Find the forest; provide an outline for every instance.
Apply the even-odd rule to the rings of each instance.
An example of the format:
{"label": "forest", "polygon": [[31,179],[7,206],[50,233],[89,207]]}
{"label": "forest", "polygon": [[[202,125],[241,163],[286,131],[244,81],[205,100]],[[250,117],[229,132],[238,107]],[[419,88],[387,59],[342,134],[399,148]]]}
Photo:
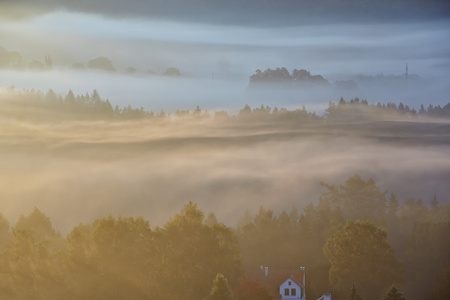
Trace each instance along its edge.
{"label": "forest", "polygon": [[450,0],[132,0],[126,1],[0,0],[0,300],[33,300],[146,299],[159,300],[349,300],[399,300],[450,299],[450,38]]}
{"label": "forest", "polygon": [[[342,97],[335,103],[330,101],[324,115],[320,116],[314,112],[307,112],[305,105],[300,109],[292,109],[264,106],[252,108],[247,104],[236,114],[231,114],[225,110],[210,112],[203,110],[198,106],[192,110],[177,110],[171,114],[162,110],[158,112],[148,111],[142,107],[134,108],[130,105],[123,107],[117,105],[113,108],[108,99],[102,99],[97,90],[83,95],[76,95],[70,90],[65,96],[56,94],[51,88],[46,92],[35,90],[17,90],[12,86],[0,95],[0,100],[4,106],[0,114],[9,118],[51,120],[114,120],[146,119],[146,120],[171,118],[180,119],[213,119],[219,121],[227,120],[232,122],[241,121],[261,121],[265,122],[280,121],[336,122],[340,121],[344,122],[370,119],[374,121],[378,121],[398,119],[415,121],[425,118],[450,118],[450,103],[443,106],[438,105],[434,106],[430,104],[426,107],[422,104],[418,110],[402,103],[398,104],[391,102],[381,104],[380,102],[369,104],[367,100],[356,98],[345,101]],[[299,74],[303,72],[307,79],[312,77],[306,70],[294,70],[293,74]],[[293,80],[286,70],[289,80]]]}
{"label": "forest", "polygon": [[[309,299],[317,299],[325,291],[332,293],[333,299],[349,299],[352,287],[362,299],[381,299],[393,284],[409,299],[445,299],[449,297],[450,263],[450,204],[443,205],[434,197],[430,207],[423,204],[422,200],[410,198],[400,202],[392,192],[382,191],[374,180],[353,175],[337,186],[322,183],[323,193],[315,204],[311,203],[300,211],[295,206],[278,214],[261,206],[256,214],[245,211],[236,225],[229,227],[218,221],[214,213],[205,214],[195,203],[189,202],[163,225],[151,227],[150,222],[142,217],[106,216],[85,224],[76,225],[65,237],[55,230],[49,218],[36,207],[29,215],[22,214],[12,227],[1,214],[0,221],[0,299],[234,299],[252,300],[270,299],[268,291],[245,277],[245,270],[256,269],[263,263],[273,269],[296,269],[301,265],[305,265],[307,277],[306,292]],[[213,293],[220,278],[227,281],[225,291]]]}
{"label": "forest", "polygon": [[[302,109],[294,109],[246,106],[235,114],[224,111],[210,112],[199,109],[156,113],[130,107],[114,107],[95,90],[91,94],[75,95],[71,90],[64,97],[51,91],[17,90],[11,88],[2,92],[0,116],[4,129],[0,140],[3,166],[1,197],[10,201],[1,202],[0,235],[0,299],[233,299],[245,300],[270,299],[268,290],[246,277],[246,272],[266,265],[270,270],[306,268],[306,296],[314,300],[329,291],[334,299],[381,299],[390,293],[402,294],[408,299],[444,299],[450,297],[450,205],[446,199],[448,167],[447,162],[450,106],[422,106],[417,110],[401,103],[371,104],[358,98],[331,102],[323,115]],[[350,148],[356,151],[345,157]],[[361,157],[361,163],[355,163],[356,157]],[[406,165],[398,163],[407,157]],[[321,181],[315,189],[314,180]]]}

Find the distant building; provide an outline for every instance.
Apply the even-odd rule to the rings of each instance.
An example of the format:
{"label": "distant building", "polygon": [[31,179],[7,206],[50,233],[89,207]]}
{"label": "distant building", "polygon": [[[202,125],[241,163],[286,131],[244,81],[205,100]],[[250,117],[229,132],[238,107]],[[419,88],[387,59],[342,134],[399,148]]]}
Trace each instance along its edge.
{"label": "distant building", "polygon": [[[273,300],[306,300],[306,292],[305,269],[303,266],[297,270],[269,270],[269,267],[262,267],[258,270],[247,270],[246,273],[247,278],[252,281],[257,282],[263,287],[267,288]],[[331,294],[324,294],[319,300],[331,300]]]}

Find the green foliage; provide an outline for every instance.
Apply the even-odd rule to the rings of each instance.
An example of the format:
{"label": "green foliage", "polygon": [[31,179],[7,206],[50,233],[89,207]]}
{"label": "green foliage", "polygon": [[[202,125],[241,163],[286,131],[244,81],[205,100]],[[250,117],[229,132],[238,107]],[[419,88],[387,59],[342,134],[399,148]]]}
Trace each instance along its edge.
{"label": "green foliage", "polygon": [[363,299],[377,299],[381,291],[385,290],[392,282],[402,282],[402,268],[400,263],[395,257],[387,241],[387,235],[386,231],[379,228],[367,221],[358,221],[356,222],[348,221],[344,228],[326,242],[324,252],[331,264],[330,275],[331,282],[341,289],[353,283],[357,283],[362,290]]}
{"label": "green foliage", "polygon": [[298,242],[299,236],[298,218],[295,207],[291,212],[292,220],[286,212],[282,212],[279,217],[275,217],[272,210],[267,210],[261,206],[257,214],[250,223],[244,224],[238,229],[239,241],[246,268],[250,268],[262,264],[278,266],[281,268],[297,268],[302,260],[301,254],[305,252],[302,249],[303,244]]}
{"label": "green foliage", "polygon": [[[130,104],[121,108],[116,105],[114,109],[108,99],[102,100],[95,89],[92,94],[76,95],[70,90],[65,97],[56,94],[51,89],[46,93],[34,90],[15,91],[12,87],[7,93],[3,93],[0,97],[4,105],[0,114],[17,117],[21,119],[42,120],[47,120],[97,119],[118,120],[141,119],[164,120],[168,116],[162,109],[160,113],[148,112],[143,107],[133,108]],[[349,118],[367,121],[369,119],[385,121],[390,116],[398,120],[397,106],[389,105],[388,107],[379,105],[369,105],[366,100],[352,99],[349,103],[341,99],[338,105],[331,102],[323,117],[319,116],[314,112],[308,112],[304,106],[293,110],[262,105],[253,109],[247,105],[236,115],[230,115],[225,111],[214,112],[214,121],[221,122],[241,122],[245,124],[249,122],[284,123],[301,122],[307,124],[318,124],[340,120],[336,116],[336,112],[342,107],[363,107],[364,111],[355,110],[345,114],[342,120],[348,123]],[[176,111],[174,120],[203,120],[212,118],[205,110],[202,114],[198,106],[193,111],[181,110]],[[424,116],[450,117],[450,103],[443,107],[431,107]],[[44,64],[40,62],[35,63],[44,68]],[[365,112],[370,109],[370,113]]]}
{"label": "green foliage", "polygon": [[211,290],[210,295],[211,300],[232,300],[234,299],[233,294],[229,286],[228,287],[228,282],[224,275],[218,273],[213,282],[213,286]]}
{"label": "green foliage", "polygon": [[[230,279],[230,284],[236,285],[238,279],[242,274],[240,253],[237,240],[232,230],[222,224],[215,224],[211,226],[205,225],[203,212],[199,210],[196,204],[189,202],[180,213],[176,215],[162,228],[157,230],[156,242],[158,246],[158,259],[155,263],[154,268],[159,271],[155,274],[155,279],[160,287],[158,296],[162,298],[199,298],[208,294],[210,285],[216,274],[220,273]],[[179,282],[178,286],[174,287],[173,282]]]}
{"label": "green foliage", "polygon": [[148,287],[149,278],[149,267],[150,253],[153,249],[151,244],[152,234],[149,223],[142,218],[122,217],[116,218],[109,216],[97,220],[90,225],[79,225],[72,230],[67,237],[68,243],[68,254],[66,263],[67,283],[72,293],[73,297],[83,299],[93,299],[106,297],[118,299],[126,297],[143,300],[150,291]]}
{"label": "green foliage", "polygon": [[328,205],[322,203],[316,207],[311,204],[304,209],[304,213],[300,214],[294,205],[289,212],[283,211],[276,217],[273,211],[260,207],[257,214],[253,218],[248,211],[245,212],[238,230],[239,242],[245,269],[253,269],[263,264],[279,269],[295,270],[304,265],[308,270],[307,294],[314,299],[320,297],[324,291],[329,289],[328,280],[329,263],[322,251],[326,239],[339,228],[342,222],[339,210],[334,210]]}
{"label": "green foliage", "polygon": [[[189,202],[163,226],[151,229],[149,223],[141,217],[107,217],[98,219],[91,223],[74,227],[64,240],[53,227],[48,217],[36,208],[28,215],[21,215],[12,229],[8,222],[0,213],[0,299],[185,299],[199,299],[211,296],[211,283],[220,274],[229,279],[227,284],[220,283],[222,294],[230,296],[228,284],[232,287],[236,298],[242,300],[269,299],[268,291],[254,282],[241,278],[243,274],[242,266],[251,269],[264,264],[276,269],[296,269],[300,266],[306,266],[308,273],[306,286],[308,297],[317,300],[325,291],[333,289],[333,299],[348,299],[348,288],[354,282],[359,289],[352,291],[352,300],[360,293],[364,300],[381,299],[381,293],[393,284],[406,283],[401,288],[409,295],[407,299],[449,299],[450,274],[449,269],[450,205],[440,205],[435,198],[430,209],[419,199],[406,199],[402,204],[392,193],[387,201],[375,182],[353,175],[340,186],[324,185],[327,189],[317,203],[306,206],[301,213],[293,206],[291,210],[277,214],[261,206],[255,216],[246,211],[237,229],[233,230],[218,221],[214,214],[205,215],[194,202]],[[402,268],[387,239],[387,231],[377,227],[369,221],[346,221],[351,217],[363,216],[365,211],[357,202],[359,198],[365,203],[374,203],[386,209],[374,221],[387,226],[391,240],[404,245],[395,247],[395,254],[404,263],[406,281],[402,282]],[[58,101],[58,97],[50,92],[44,97]],[[95,92],[88,98],[99,99],[99,94]]]}
{"label": "green foliage", "polygon": [[[203,213],[194,203],[190,202],[162,228],[151,229],[149,223],[141,217],[116,217],[110,216],[96,220],[91,224],[76,226],[67,236],[67,243],[62,246],[59,234],[55,232],[48,217],[36,208],[29,216],[21,216],[12,232],[11,245],[6,244],[0,255],[0,296],[9,295],[7,299],[144,299],[201,298],[209,295],[212,280],[219,273],[225,274],[230,280],[230,284],[236,285],[242,273],[240,256],[237,239],[231,229],[220,223],[214,222],[208,225],[204,221]],[[7,220],[0,220],[0,230],[7,232],[9,227]]]}
{"label": "green foliage", "polygon": [[450,263],[445,263],[441,268],[438,273],[434,282],[431,294],[431,298],[434,299],[450,299]]}
{"label": "green foliage", "polygon": [[328,201],[333,205],[338,206],[341,208],[345,218],[350,220],[369,219],[378,223],[383,219],[386,209],[386,191],[383,193],[372,178],[366,181],[359,175],[354,175],[346,180],[345,183],[338,186],[328,185],[323,183],[321,184],[329,190],[322,195],[322,198]]}
{"label": "green foliage", "polygon": [[[434,288],[435,283],[441,281],[438,279],[444,267],[450,265],[450,220],[446,221],[436,222],[429,221],[425,222],[416,221],[405,247],[405,270],[408,294],[414,294],[415,299],[426,298],[430,297],[430,293]],[[420,281],[420,285],[416,284]]]}

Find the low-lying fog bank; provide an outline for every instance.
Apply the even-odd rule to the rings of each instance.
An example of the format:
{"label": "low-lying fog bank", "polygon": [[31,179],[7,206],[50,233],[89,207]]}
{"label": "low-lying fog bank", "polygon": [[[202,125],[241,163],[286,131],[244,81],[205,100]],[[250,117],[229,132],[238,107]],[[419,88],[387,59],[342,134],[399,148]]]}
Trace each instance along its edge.
{"label": "low-lying fog bank", "polygon": [[448,185],[450,174],[448,123],[429,123],[403,122],[336,125],[297,123],[270,125],[256,122],[252,123],[214,122],[210,119],[195,122],[111,121],[32,122],[2,119],[0,138],[0,211],[10,220],[16,220],[19,214],[28,212],[37,207],[48,215],[57,229],[66,232],[79,222],[87,222],[110,213],[114,215],[143,215],[154,225],[162,224],[188,201],[196,201],[204,211],[214,211],[220,220],[231,225],[236,224],[246,208],[254,212],[262,205],[275,210],[288,209],[295,205],[300,209],[310,202],[314,202],[323,191],[319,183],[339,184],[351,175],[360,174],[364,179],[372,178],[384,189],[395,192],[400,201],[407,197],[420,198],[427,204],[435,194],[441,203],[448,202]]}
{"label": "low-lying fog bank", "polygon": [[329,86],[311,87],[306,86],[289,89],[268,83],[254,88],[249,88],[249,77],[236,75],[230,76],[218,73],[186,74],[179,77],[173,77],[150,75],[109,74],[104,72],[64,70],[55,70],[29,72],[0,70],[0,81],[8,87],[13,87],[18,90],[22,89],[47,91],[52,88],[57,94],[65,95],[70,89],[76,94],[85,94],[97,90],[103,98],[108,99],[113,106],[123,107],[128,105],[156,112],[163,110],[172,113],[179,109],[186,110],[199,106],[203,109],[212,110],[226,110],[232,112],[236,112],[247,104],[253,107],[260,106],[261,104],[279,108],[284,107],[293,109],[305,106],[319,114],[323,114],[329,102],[336,102],[343,96],[347,101],[354,98],[365,99],[370,103],[402,103],[418,110],[421,104],[443,105],[447,104],[450,87],[446,82],[446,78],[426,79],[419,78],[407,80],[400,76],[394,77],[390,83],[390,76],[380,77],[356,77],[347,76],[349,82],[353,82],[356,86],[349,88],[341,87],[342,82],[329,80]]}

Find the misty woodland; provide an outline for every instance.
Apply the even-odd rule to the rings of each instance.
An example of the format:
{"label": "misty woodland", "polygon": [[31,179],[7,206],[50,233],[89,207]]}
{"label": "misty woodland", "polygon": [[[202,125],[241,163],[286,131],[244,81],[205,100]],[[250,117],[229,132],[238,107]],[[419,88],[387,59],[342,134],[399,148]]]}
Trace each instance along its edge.
{"label": "misty woodland", "polygon": [[435,300],[450,299],[450,0],[88,0],[0,0],[0,300]]}
{"label": "misty woodland", "polygon": [[[334,299],[403,299],[442,299],[449,296],[450,262],[450,205],[441,203],[434,193],[426,195],[426,202],[418,198],[398,199],[394,190],[384,190],[372,179],[353,175],[334,184],[320,182],[320,195],[309,203],[294,201],[290,209],[274,211],[261,205],[255,211],[253,196],[241,192],[227,197],[239,197],[247,209],[237,209],[234,224],[220,223],[214,211],[207,213],[199,207],[193,194],[183,192],[172,199],[180,210],[157,226],[150,226],[154,221],[141,216],[99,216],[88,222],[72,221],[76,226],[66,229],[65,237],[56,229],[44,211],[35,207],[31,213],[22,212],[14,224],[1,216],[0,298],[5,299],[278,299],[286,293],[276,289],[285,279],[299,286],[298,290],[287,288],[286,294],[314,300],[329,292]],[[80,164],[99,164],[118,165],[144,157],[172,157],[174,151],[188,153],[200,165],[193,153],[203,153],[203,159],[224,154],[219,149],[253,149],[253,156],[258,155],[258,146],[274,144],[298,147],[293,141],[310,141],[337,136],[351,143],[366,143],[393,144],[396,148],[448,145],[450,106],[421,106],[418,111],[402,104],[369,104],[366,100],[352,99],[330,103],[323,116],[308,112],[305,107],[294,110],[264,107],[252,108],[247,105],[236,114],[229,114],[225,111],[207,112],[198,107],[192,111],[177,111],[173,114],[155,113],[130,107],[114,108],[96,92],[75,96],[70,90],[65,97],[52,92],[10,89],[3,91],[1,117],[4,128],[1,151],[22,178],[11,181],[10,191],[25,196],[20,185],[37,181],[19,171],[36,172],[39,178],[70,175],[48,165],[39,171],[22,164],[18,159],[44,160],[49,155],[64,165],[76,161]],[[198,201],[206,204],[236,184],[244,185],[245,191],[262,188],[248,176],[239,179],[242,183],[227,183],[223,173],[221,182],[198,185],[194,180],[189,183],[204,191],[205,195],[198,194]],[[97,186],[78,197],[108,197],[104,211],[119,201],[112,196],[113,179],[91,177]],[[162,195],[154,185],[146,195],[136,191],[123,195],[125,203],[143,206],[154,201],[157,194]],[[48,200],[64,203],[68,195],[33,189],[29,197],[46,206]],[[81,187],[75,180],[53,181],[64,190]],[[272,208],[283,198],[267,190],[273,199]],[[155,177],[163,189],[172,189],[169,184]],[[101,135],[92,139],[86,134],[93,129]],[[88,208],[88,202],[74,198],[73,202]],[[133,138],[131,128],[140,135]],[[6,139],[7,131],[15,134]]]}
{"label": "misty woodland", "polygon": [[394,286],[400,286],[409,299],[446,299],[449,294],[448,282],[450,273],[449,249],[450,225],[450,205],[440,205],[434,197],[431,207],[427,208],[420,199],[405,199],[401,205],[393,193],[382,192],[372,179],[366,181],[356,174],[337,186],[321,183],[324,190],[316,205],[311,203],[299,212],[296,207],[278,214],[261,206],[255,215],[245,210],[236,226],[229,227],[218,221],[214,213],[205,214],[195,203],[190,202],[161,227],[150,227],[149,221],[141,217],[106,216],[87,224],[76,225],[65,238],[55,231],[49,218],[36,207],[29,215],[22,215],[11,228],[5,218],[1,216],[1,299],[234,299],[271,299],[278,296],[270,294],[270,290],[245,275],[263,271],[257,266],[264,261],[269,278],[273,269],[296,270],[300,264],[306,266],[306,296],[317,299],[322,291],[332,291],[334,298],[348,299],[350,292],[364,299],[381,299],[384,293],[399,293]]}

